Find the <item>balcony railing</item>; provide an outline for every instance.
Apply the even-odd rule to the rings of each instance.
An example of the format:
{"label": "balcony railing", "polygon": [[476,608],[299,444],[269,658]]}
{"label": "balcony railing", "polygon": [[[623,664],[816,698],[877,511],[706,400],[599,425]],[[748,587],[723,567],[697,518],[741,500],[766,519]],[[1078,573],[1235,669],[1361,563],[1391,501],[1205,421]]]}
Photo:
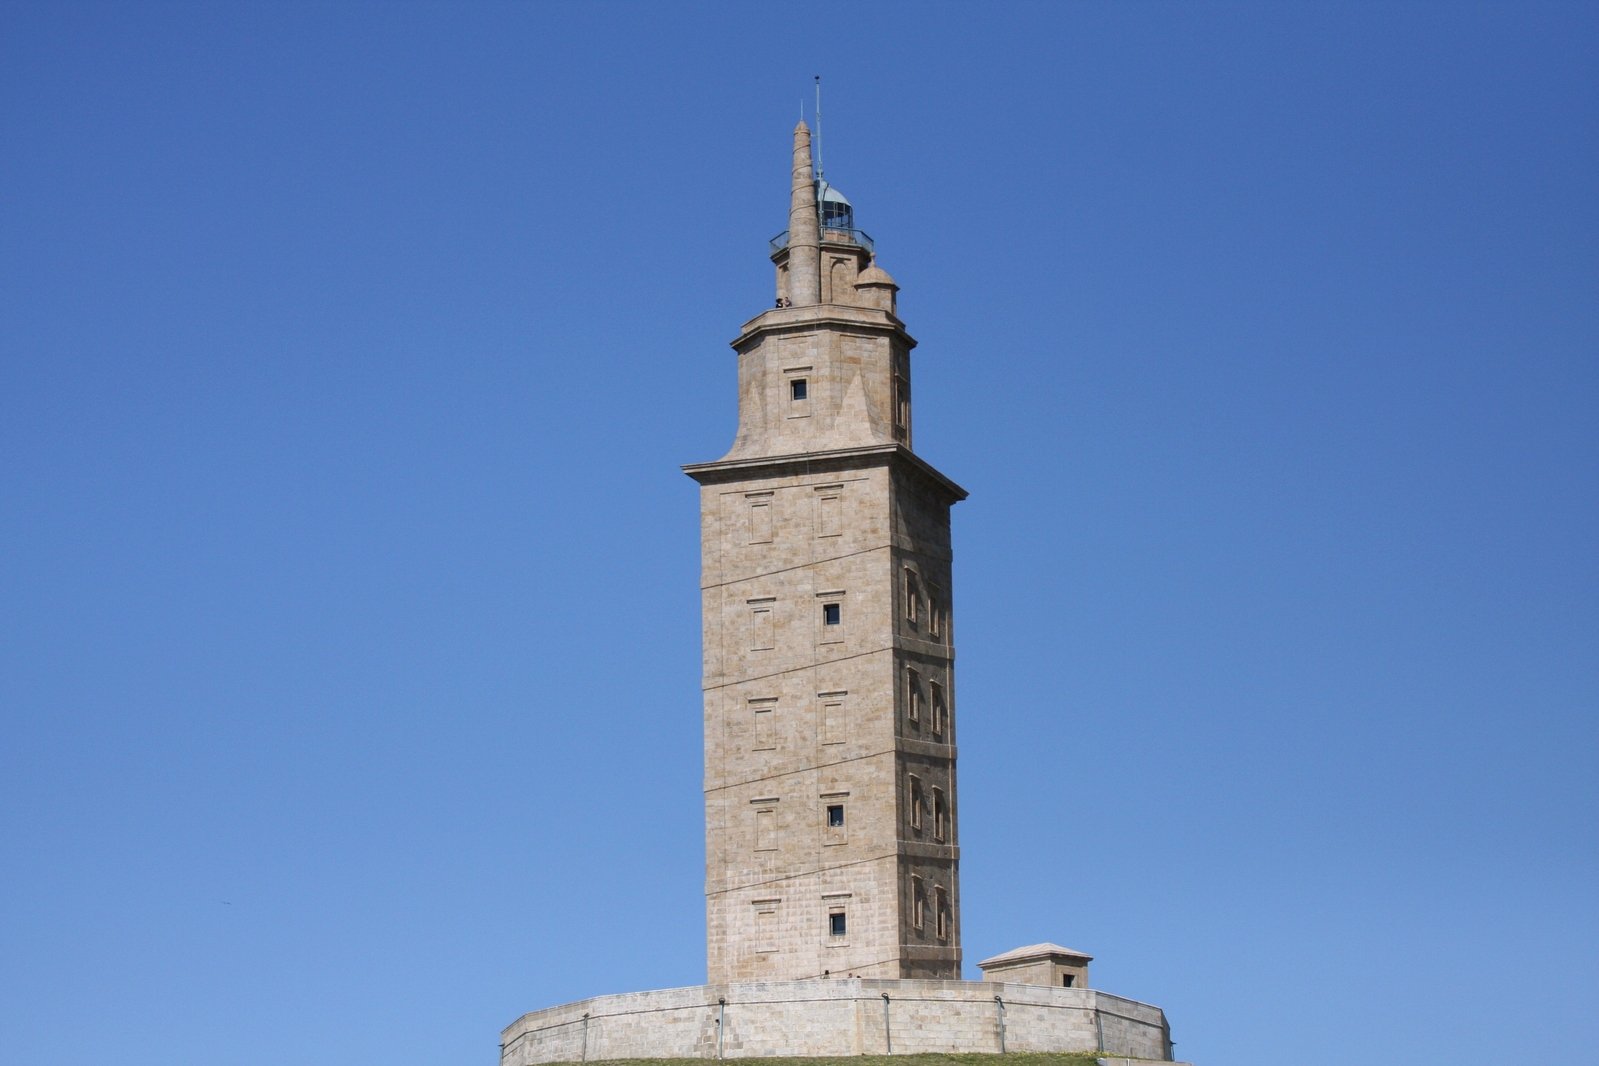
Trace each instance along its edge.
{"label": "balcony railing", "polygon": [[[857,244],[870,252],[876,251],[873,240],[865,231],[855,228],[824,227],[821,231],[822,242],[833,241]],[[769,241],[769,245],[773,254],[788,247],[789,231],[784,230]]]}

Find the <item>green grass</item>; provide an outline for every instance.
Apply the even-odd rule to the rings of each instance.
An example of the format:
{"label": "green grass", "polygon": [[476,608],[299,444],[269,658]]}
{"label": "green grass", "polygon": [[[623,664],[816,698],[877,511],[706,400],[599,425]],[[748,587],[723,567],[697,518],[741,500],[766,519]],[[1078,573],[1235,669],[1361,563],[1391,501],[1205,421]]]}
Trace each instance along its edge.
{"label": "green grass", "polygon": [[[842,1057],[770,1058],[723,1060],[736,1063],[757,1063],[761,1066],[1002,1066],[1094,1066],[1101,1052],[1062,1052],[1058,1053],[964,1054],[871,1055]],[[692,1058],[646,1059],[590,1060],[585,1066],[704,1066],[708,1059]]]}

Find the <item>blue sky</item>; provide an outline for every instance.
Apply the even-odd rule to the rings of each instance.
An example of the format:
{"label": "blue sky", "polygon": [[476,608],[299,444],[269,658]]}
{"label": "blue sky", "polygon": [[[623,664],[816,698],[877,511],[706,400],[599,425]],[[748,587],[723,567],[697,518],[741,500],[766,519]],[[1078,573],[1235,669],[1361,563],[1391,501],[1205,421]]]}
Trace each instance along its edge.
{"label": "blue sky", "polygon": [[1181,1056],[1207,1066],[1584,1058],[1599,1040],[1590,994],[1599,979],[1599,729],[1599,13],[1582,4],[194,5],[64,3],[0,8],[0,704],[1,1038],[15,1063],[411,1064],[491,1064],[499,1030],[525,1009],[704,979],[696,493],[677,465],[720,457],[736,425],[732,337],[773,295],[764,241],[785,226],[789,134],[816,73],[826,79],[825,163],[896,279],[916,350],[917,450],[973,493],[954,513],[966,961],[1049,939],[1095,954],[1094,984],[1167,1009]]}

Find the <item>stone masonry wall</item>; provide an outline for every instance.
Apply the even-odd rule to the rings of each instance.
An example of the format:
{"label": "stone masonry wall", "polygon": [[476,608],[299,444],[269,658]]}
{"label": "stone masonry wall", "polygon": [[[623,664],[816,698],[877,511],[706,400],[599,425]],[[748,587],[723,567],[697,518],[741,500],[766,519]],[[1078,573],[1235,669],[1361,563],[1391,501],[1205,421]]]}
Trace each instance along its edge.
{"label": "stone masonry wall", "polygon": [[1159,1008],[1095,990],[964,981],[841,979],[808,981],[744,982],[599,997],[526,1014],[502,1032],[501,1066],[627,1058],[736,1058],[886,1054],[1102,1050],[1110,1055],[1159,1060],[1169,1059],[1166,1022]]}
{"label": "stone masonry wall", "polygon": [[[899,977],[895,822],[896,786],[892,716],[893,660],[881,636],[891,627],[892,589],[889,572],[889,474],[879,465],[725,481],[702,489],[704,616],[708,972],[714,981],[757,981],[819,977],[826,971]],[[828,936],[829,912],[836,906],[847,910],[847,936]],[[823,821],[828,803],[845,805],[845,825],[835,833]],[[822,625],[822,601],[841,603],[841,624]],[[767,640],[751,634],[755,610],[769,612]]]}
{"label": "stone masonry wall", "polygon": [[[715,982],[796,980],[846,974],[862,978],[947,977],[960,972],[960,941],[952,651],[948,639],[949,568],[948,501],[890,452],[854,458],[822,457],[785,467],[727,471],[702,482],[708,974]],[[823,604],[837,604],[836,624],[827,623]],[[913,793],[921,798],[914,817],[907,806]],[[904,688],[912,683],[918,690],[914,706]],[[915,609],[904,598],[914,586]]]}

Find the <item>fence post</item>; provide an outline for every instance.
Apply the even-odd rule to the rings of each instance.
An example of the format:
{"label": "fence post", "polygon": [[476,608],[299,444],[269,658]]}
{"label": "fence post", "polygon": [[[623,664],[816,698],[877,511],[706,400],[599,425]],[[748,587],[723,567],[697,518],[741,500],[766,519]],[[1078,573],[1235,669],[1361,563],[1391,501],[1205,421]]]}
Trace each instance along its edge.
{"label": "fence post", "polygon": [[885,1039],[886,1049],[886,1054],[893,1055],[890,1021],[890,995],[885,991],[882,995],[883,1002]]}

